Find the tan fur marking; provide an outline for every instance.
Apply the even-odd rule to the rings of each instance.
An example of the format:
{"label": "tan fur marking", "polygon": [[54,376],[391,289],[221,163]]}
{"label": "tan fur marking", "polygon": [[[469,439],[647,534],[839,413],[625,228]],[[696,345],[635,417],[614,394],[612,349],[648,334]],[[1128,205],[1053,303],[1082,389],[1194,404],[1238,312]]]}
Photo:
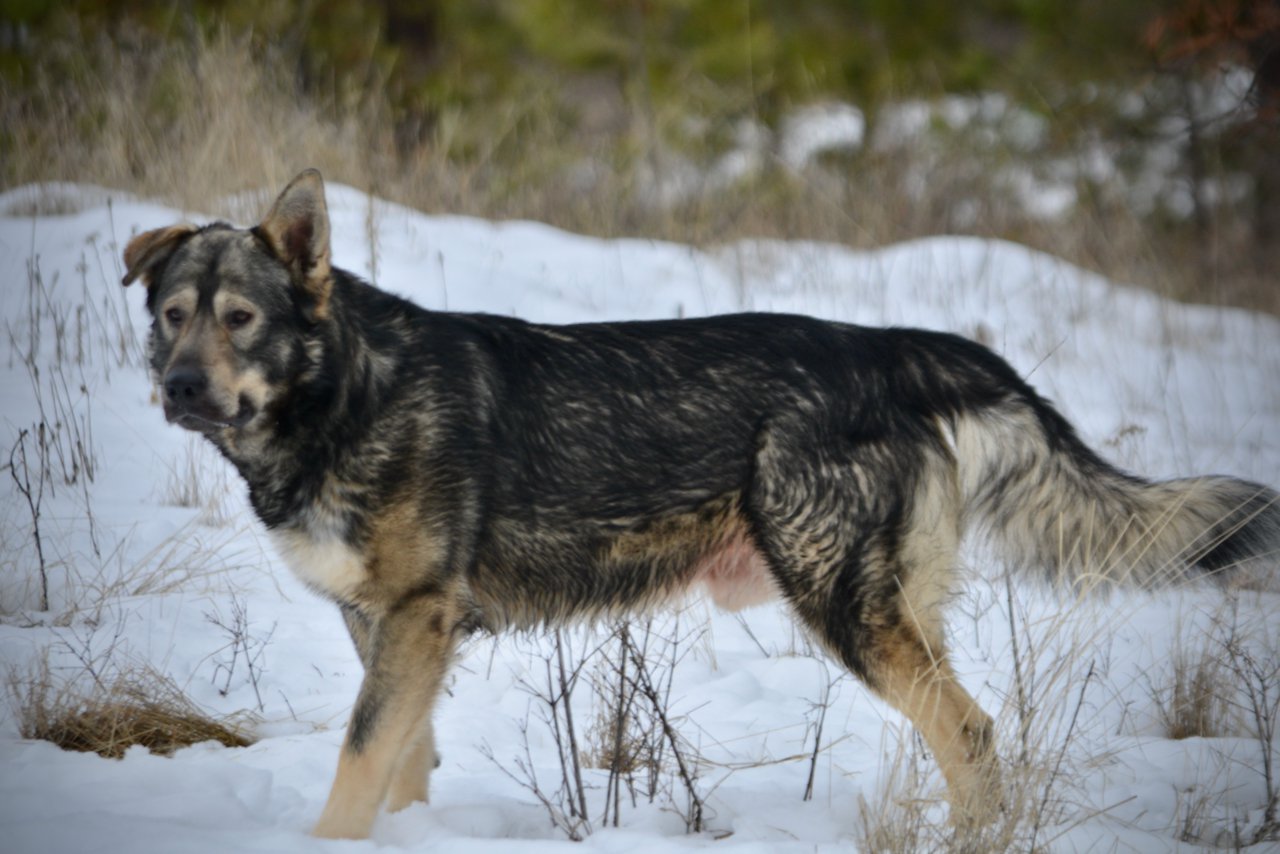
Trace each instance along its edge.
{"label": "tan fur marking", "polygon": [[221,412],[229,417],[235,414],[239,406],[237,390],[242,375],[235,363],[235,355],[225,333],[211,317],[197,315],[192,319],[175,349],[175,361],[193,355],[207,377],[209,385],[209,394]]}
{"label": "tan fur marking", "polygon": [[[359,702],[371,703],[378,711],[358,751],[352,746],[350,726],[326,807],[313,833],[327,838],[359,838],[365,836],[383,800],[392,812],[428,798],[428,779],[436,759],[431,713],[452,652],[454,627],[461,617],[463,596],[457,584],[437,595],[408,598],[435,572],[442,555],[415,503],[406,501],[392,505],[376,519],[362,553],[333,541],[326,545],[294,546],[294,558],[310,556],[314,561],[310,568],[293,567],[309,584],[368,610],[377,625],[367,646],[377,652],[368,664]],[[352,485],[330,478],[323,489],[325,502],[333,512],[344,503]]]}
{"label": "tan fur marking", "polygon": [[222,415],[230,420],[239,412],[241,396],[245,396],[259,413],[275,393],[259,368],[240,366],[230,332],[220,322],[221,313],[241,304],[252,306],[247,301],[234,299],[220,293],[215,296],[213,317],[196,312],[196,291],[194,287],[184,287],[165,300],[159,315],[173,308],[180,309],[187,318],[176,329],[165,320],[174,341],[168,364],[164,368],[165,374],[175,365],[185,362],[194,362],[208,379],[210,400]]}
{"label": "tan fur marking", "polygon": [[259,227],[277,255],[296,275],[303,289],[312,299],[311,313],[314,321],[328,317],[328,300],[332,288],[329,222],[322,178],[316,169],[308,169],[298,175],[281,193]]}
{"label": "tan fur marking", "polygon": [[416,802],[429,802],[429,777],[435,765],[437,756],[434,738],[434,729],[430,714],[426,714],[419,736],[402,754],[387,795],[386,807],[389,812],[397,812]]}
{"label": "tan fur marking", "polygon": [[[366,674],[357,704],[373,701],[377,709],[376,718],[358,749],[352,744],[353,723],[349,728],[329,797],[313,835],[325,838],[361,838],[366,837],[380,806],[387,797],[397,771],[416,774],[418,765],[428,757],[425,751],[418,753],[416,745],[423,735],[453,649],[452,633],[432,631],[433,615],[442,614],[445,626],[455,624],[458,614],[456,597],[447,594],[410,600],[385,616],[380,627],[379,654]],[[419,793],[409,779],[397,784],[396,804]],[[422,794],[426,795],[424,775]]]}
{"label": "tan fur marking", "polygon": [[162,318],[171,307],[181,309],[188,317],[194,313],[198,296],[197,289],[192,285],[186,285],[171,290],[163,303],[157,308],[157,312]]}
{"label": "tan fur marking", "polygon": [[393,600],[431,580],[445,556],[440,547],[443,538],[433,536],[428,521],[423,519],[417,505],[411,501],[401,501],[382,512],[372,526],[372,531],[366,549],[371,586],[376,585],[378,600]]}
{"label": "tan fur marking", "polygon": [[992,721],[958,682],[943,649],[928,646],[915,629],[905,624],[885,631],[876,639],[871,660],[878,662],[872,687],[888,702],[906,716],[923,736],[947,780],[948,797],[952,804],[952,819],[960,823],[982,822],[998,804],[998,768],[993,751]]}
{"label": "tan fur marking", "polygon": [[259,308],[255,303],[244,296],[234,292],[220,289],[213,294],[213,314],[220,325],[226,323],[228,315],[235,311],[240,310],[248,312],[251,317],[250,321],[242,327],[228,332],[229,337],[244,339],[251,339],[261,322]]}
{"label": "tan fur marking", "polygon": [[180,239],[197,231],[195,225],[181,224],[140,233],[130,240],[123,253],[126,271],[121,283],[126,286],[141,277],[145,286],[151,287],[151,268],[161,261],[172,250]]}
{"label": "tan fur marking", "polygon": [[368,539],[359,550],[343,542],[340,522],[349,503],[358,491],[358,485],[346,483],[334,476],[325,480],[308,528],[271,531],[273,540],[293,572],[308,585],[337,599],[377,609],[386,607],[432,578],[432,572],[442,558],[438,539],[434,537],[412,501],[393,504],[373,522]]}
{"label": "tan fur marking", "polygon": [[[382,770],[394,761],[397,745],[383,737],[376,752],[370,748],[361,753],[355,753],[344,747],[340,754],[338,767],[326,804],[313,832],[315,837],[336,839],[343,838],[358,839],[367,837],[387,786],[383,779]],[[410,721],[404,728],[412,726]]]}

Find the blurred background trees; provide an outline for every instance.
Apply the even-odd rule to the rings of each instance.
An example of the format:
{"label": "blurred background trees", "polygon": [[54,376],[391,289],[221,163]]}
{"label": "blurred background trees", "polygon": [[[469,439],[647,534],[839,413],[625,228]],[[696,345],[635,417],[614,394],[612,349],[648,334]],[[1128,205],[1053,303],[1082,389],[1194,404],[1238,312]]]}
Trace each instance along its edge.
{"label": "blurred background trees", "polygon": [[1280,222],[1280,0],[919,0],[432,0],[229,2],[225,0],[0,0],[0,180],[6,186],[48,179],[91,181],[171,198],[204,211],[236,191],[274,184],[306,164],[320,165],[329,177],[428,210],[538,219],[580,231],[713,242],[752,236],[806,237],[867,246],[932,233],[968,233],[1019,240],[1176,296],[1280,309],[1274,273]]}

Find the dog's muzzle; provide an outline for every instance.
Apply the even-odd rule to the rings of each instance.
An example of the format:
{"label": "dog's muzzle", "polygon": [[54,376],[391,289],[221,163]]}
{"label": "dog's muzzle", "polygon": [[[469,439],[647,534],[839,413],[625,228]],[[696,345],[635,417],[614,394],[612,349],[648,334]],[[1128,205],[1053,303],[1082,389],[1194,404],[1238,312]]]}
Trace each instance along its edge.
{"label": "dog's muzzle", "polygon": [[247,398],[241,395],[237,402],[237,410],[231,414],[226,413],[211,397],[208,376],[200,368],[189,366],[175,366],[165,376],[163,382],[165,415],[167,420],[188,429],[204,431],[226,427],[241,428],[250,421],[257,412]]}

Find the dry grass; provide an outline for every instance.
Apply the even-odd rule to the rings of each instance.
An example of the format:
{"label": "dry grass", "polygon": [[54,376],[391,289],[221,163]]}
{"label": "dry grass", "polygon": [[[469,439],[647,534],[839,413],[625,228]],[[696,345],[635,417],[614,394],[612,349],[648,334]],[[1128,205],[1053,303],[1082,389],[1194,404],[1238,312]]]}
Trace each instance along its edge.
{"label": "dry grass", "polygon": [[141,745],[153,753],[168,755],[181,748],[212,740],[229,747],[243,747],[253,743],[241,721],[214,718],[194,704],[171,678],[146,665],[120,671],[103,680],[95,679],[86,691],[69,684],[58,684],[51,674],[47,660],[24,676],[10,673],[9,686],[22,737],[49,741],[64,749],[95,753],[108,758],[120,758],[132,746]]}
{"label": "dry grass", "polygon": [[321,107],[298,97],[282,60],[253,56],[246,42],[223,37],[195,47],[180,44],[137,46],[133,50],[104,38],[83,45],[49,44],[49,58],[37,68],[25,96],[0,90],[0,103],[13,136],[4,171],[5,183],[17,183],[35,178],[94,182],[176,202],[186,209],[210,212],[211,202],[224,194],[281,183],[297,171],[296,163],[307,162],[349,180],[368,180],[369,159],[350,156],[371,141],[356,114],[332,109],[323,117]]}
{"label": "dry grass", "polygon": [[[1073,787],[1077,759],[1068,755],[1077,733],[1076,723],[1083,704],[1084,692],[1093,676],[1091,671],[1077,688],[1077,696],[1044,698],[1031,701],[1031,709],[1006,709],[997,722],[999,745],[1019,747],[1018,753],[1001,757],[1000,807],[992,816],[957,815],[946,803],[939,776],[929,774],[934,761],[926,756],[922,740],[910,730],[898,730],[895,748],[882,751],[886,772],[879,792],[871,802],[859,797],[859,832],[861,850],[879,852],[907,852],[929,851],[974,854],[981,852],[1032,852],[1046,850],[1065,829],[1094,817],[1075,806]],[[1065,705],[1066,727],[1038,726],[1030,739],[1021,739],[1009,730],[1021,729],[1024,717],[1055,717],[1059,700]]]}
{"label": "dry grass", "polygon": [[897,750],[886,758],[887,774],[874,802],[859,798],[859,850],[888,854],[913,854],[924,851],[964,854],[1043,851],[1053,838],[1045,829],[1058,825],[1063,819],[1063,799],[1057,791],[1047,797],[1046,788],[1053,785],[1054,756],[1039,757],[1037,761],[1006,766],[1002,787],[1003,807],[992,820],[980,823],[947,820],[942,792],[931,790],[928,769],[933,760],[926,758],[921,742],[908,733],[899,733]]}
{"label": "dry grass", "polygon": [[1196,648],[1189,649],[1179,645],[1172,651],[1170,669],[1163,685],[1153,686],[1152,693],[1155,709],[1166,737],[1173,739],[1231,737],[1240,733],[1232,703],[1236,689],[1222,644],[1214,639]]}
{"label": "dry grass", "polygon": [[161,492],[161,500],[168,506],[196,509],[200,511],[199,521],[202,526],[215,528],[231,526],[233,515],[227,504],[232,489],[228,481],[229,465],[214,453],[210,445],[200,437],[188,436],[183,450],[177,459],[168,463],[166,476]]}
{"label": "dry grass", "polygon": [[881,753],[885,770],[882,784],[872,799],[860,798],[858,830],[861,850],[883,852],[935,851],[974,854],[1049,851],[1058,837],[1098,815],[1084,806],[1078,782],[1084,773],[1081,735],[1088,725],[1089,692],[1105,680],[1098,668],[1092,632],[1084,636],[1085,625],[1097,626],[1094,597],[1084,596],[1047,614],[1035,608],[1025,589],[1015,588],[1007,576],[973,585],[966,603],[974,618],[990,628],[994,644],[1007,644],[1012,666],[1007,683],[992,685],[1004,701],[986,710],[994,715],[1000,767],[999,809],[987,817],[958,815],[946,804],[942,780],[920,737],[906,727],[887,734]]}
{"label": "dry grass", "polygon": [[[1071,216],[1050,222],[1032,220],[993,175],[1012,152],[959,139],[930,147],[832,157],[797,173],[766,152],[764,168],[729,183],[708,178],[748,106],[705,90],[662,108],[609,91],[585,105],[546,83],[528,82],[521,96],[438,113],[428,133],[409,142],[397,135],[389,102],[376,81],[356,92],[302,92],[290,56],[252,47],[248,39],[222,35],[194,43],[130,44],[124,38],[42,46],[42,62],[24,87],[0,87],[0,187],[49,180],[89,181],[168,201],[187,210],[245,220],[259,214],[268,194],[306,166],[319,167],[327,177],[424,211],[536,220],[596,236],[644,236],[705,245],[755,237],[818,239],[865,248],[937,233],[964,233],[1012,239],[1174,298],[1235,303],[1280,312],[1280,293],[1270,286],[1269,265],[1257,266],[1251,253],[1237,250],[1245,229],[1227,218],[1215,226],[1211,249],[1181,231],[1138,217],[1123,200],[1090,196]],[[602,101],[612,120],[595,124],[583,117]],[[658,198],[672,182],[683,182],[678,199]],[[64,212],[66,200],[53,195],[46,213]],[[697,133],[688,129],[693,115],[706,119]]]}

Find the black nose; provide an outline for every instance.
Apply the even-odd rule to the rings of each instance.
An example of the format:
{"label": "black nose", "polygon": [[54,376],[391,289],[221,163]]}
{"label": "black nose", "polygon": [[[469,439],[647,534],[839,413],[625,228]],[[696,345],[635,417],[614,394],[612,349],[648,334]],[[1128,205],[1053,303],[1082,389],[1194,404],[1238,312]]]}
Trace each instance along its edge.
{"label": "black nose", "polygon": [[175,403],[190,403],[202,397],[208,386],[208,381],[203,372],[195,368],[187,367],[175,367],[165,377],[164,386],[165,392],[169,400]]}

